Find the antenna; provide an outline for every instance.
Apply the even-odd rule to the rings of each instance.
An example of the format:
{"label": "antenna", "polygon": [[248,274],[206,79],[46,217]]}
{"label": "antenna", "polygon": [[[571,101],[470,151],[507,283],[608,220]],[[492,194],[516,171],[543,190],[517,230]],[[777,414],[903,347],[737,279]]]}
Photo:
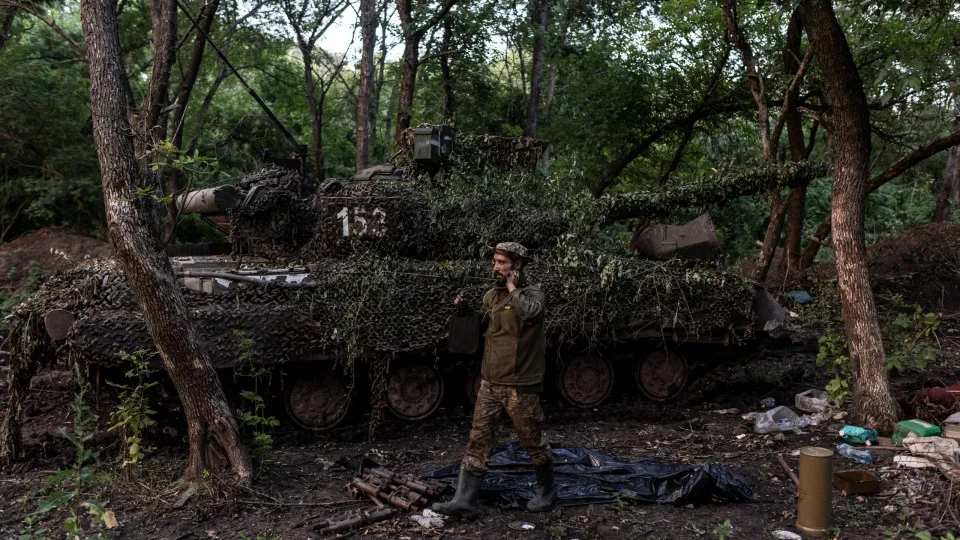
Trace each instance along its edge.
{"label": "antenna", "polygon": [[224,53],[220,50],[185,7],[180,0],[176,0],[176,3],[180,9],[187,17],[197,30],[216,52],[221,59],[228,67],[272,121],[278,126],[283,133],[285,137],[294,147],[294,151],[300,160],[302,165],[302,159],[306,152],[306,146],[299,143],[289,130],[282,124],[265,102],[259,95],[246,81],[234,66],[230,62]]}

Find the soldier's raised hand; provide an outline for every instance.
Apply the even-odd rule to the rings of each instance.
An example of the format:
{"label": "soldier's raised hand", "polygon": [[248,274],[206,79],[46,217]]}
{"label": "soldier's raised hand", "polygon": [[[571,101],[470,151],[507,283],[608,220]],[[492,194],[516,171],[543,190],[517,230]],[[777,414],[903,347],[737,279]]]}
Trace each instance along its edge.
{"label": "soldier's raised hand", "polygon": [[457,308],[461,308],[465,306],[465,302],[462,291],[458,293],[453,302],[454,304]]}

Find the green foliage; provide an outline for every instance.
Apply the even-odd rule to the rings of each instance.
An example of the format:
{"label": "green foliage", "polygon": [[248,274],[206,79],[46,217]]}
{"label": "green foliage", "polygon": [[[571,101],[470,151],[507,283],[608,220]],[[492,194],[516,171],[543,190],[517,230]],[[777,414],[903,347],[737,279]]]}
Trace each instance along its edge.
{"label": "green foliage", "polygon": [[[929,531],[919,531],[914,533],[914,537],[920,540],[933,540],[933,537]],[[939,540],[956,540],[957,538],[952,531],[949,531],[944,535],[939,536]]]}
{"label": "green foliage", "polygon": [[842,331],[838,331],[832,326],[828,326],[824,333],[819,339],[819,349],[816,361],[818,365],[826,367],[829,372],[833,373],[834,377],[827,385],[825,389],[829,394],[831,400],[841,404],[845,403],[847,398],[851,395],[851,385],[852,376],[846,341]]}
{"label": "green foliage", "polygon": [[[4,314],[9,313],[12,308],[32,296],[40,287],[46,279],[47,275],[36,261],[31,261],[26,268],[26,277],[24,286],[20,290],[12,291],[8,291],[4,289],[0,289],[0,314]],[[5,279],[10,282],[15,282],[21,278],[21,271],[19,266],[12,266],[8,271]]]}
{"label": "green foliage", "polygon": [[[90,442],[97,434],[95,426],[98,418],[84,401],[84,392],[82,388],[76,395],[73,405],[73,420],[70,427],[61,427],[59,433],[73,445],[76,452],[74,463],[70,468],[60,469],[45,480],[45,493],[38,503],[35,511],[23,519],[23,528],[20,533],[20,540],[44,539],[57,534],[39,526],[44,516],[55,510],[64,509],[68,514],[61,525],[69,538],[77,538],[102,540],[106,538],[100,531],[105,528],[116,528],[118,524],[113,511],[107,509],[102,502],[89,498],[88,490],[97,479],[94,467],[99,454],[90,448]],[[88,517],[84,525],[84,509]]]}
{"label": "green foliage", "polygon": [[935,361],[939,354],[940,348],[936,333],[940,322],[936,314],[924,312],[919,305],[914,305],[912,312],[905,313],[901,311],[905,306],[901,295],[893,295],[884,315],[888,323],[880,327],[888,353],[885,360],[885,367],[888,371],[895,370],[899,371],[910,368],[923,369],[930,362]]}
{"label": "green foliage", "polygon": [[[901,295],[893,295],[888,300],[886,306],[879,310],[880,328],[884,340],[885,358],[884,367],[888,372],[915,369],[922,370],[939,356],[940,348],[936,333],[939,325],[939,320],[935,314],[925,313],[919,305],[905,306]],[[824,334],[820,337],[817,364],[825,368],[835,376],[826,387],[831,399],[839,403],[844,403],[845,399],[850,396],[852,376],[848,347],[839,318],[835,319],[827,324]]]}
{"label": "green foliage", "polygon": [[236,410],[241,429],[249,429],[253,437],[254,453],[262,467],[267,461],[274,444],[273,438],[270,433],[271,429],[280,425],[279,421],[276,417],[266,415],[266,404],[264,398],[258,393],[259,387],[263,382],[263,378],[270,375],[270,370],[264,365],[256,360],[253,352],[255,344],[254,340],[245,336],[243,332],[234,330],[234,334],[240,339],[238,346],[239,357],[237,366],[234,371],[235,377],[249,381],[252,385],[253,390],[241,390],[241,396],[244,401],[243,408]]}
{"label": "green foliage", "polygon": [[734,533],[734,529],[729,519],[728,519],[720,523],[716,524],[712,531],[715,537],[719,540],[727,540],[733,537]]}
{"label": "green foliage", "polygon": [[118,355],[122,363],[130,364],[125,376],[131,383],[123,384],[107,381],[108,384],[119,389],[119,403],[110,416],[112,424],[110,431],[119,430],[125,442],[126,451],[121,464],[122,468],[140,463],[154,448],[144,444],[143,433],[145,429],[156,424],[153,418],[156,411],[150,408],[148,394],[150,389],[160,384],[155,380],[150,380],[158,370],[151,365],[151,361],[158,353],[142,349],[131,354],[121,351]]}

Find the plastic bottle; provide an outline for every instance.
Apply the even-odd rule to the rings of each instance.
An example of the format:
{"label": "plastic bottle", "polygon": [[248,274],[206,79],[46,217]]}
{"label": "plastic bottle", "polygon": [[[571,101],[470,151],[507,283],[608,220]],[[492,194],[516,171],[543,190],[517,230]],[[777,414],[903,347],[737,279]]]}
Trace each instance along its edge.
{"label": "plastic bottle", "polygon": [[872,455],[866,451],[856,449],[848,444],[837,444],[836,451],[837,453],[847,458],[862,464],[868,464],[872,462]]}
{"label": "plastic bottle", "polygon": [[859,426],[846,425],[839,432],[840,437],[848,443],[865,443],[868,445],[877,441],[877,432],[872,429],[857,427]]}

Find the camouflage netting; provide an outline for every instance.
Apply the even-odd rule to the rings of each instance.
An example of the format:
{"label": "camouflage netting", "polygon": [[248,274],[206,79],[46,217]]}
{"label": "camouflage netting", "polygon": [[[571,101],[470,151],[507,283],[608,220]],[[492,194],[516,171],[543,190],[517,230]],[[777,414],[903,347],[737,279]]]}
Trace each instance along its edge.
{"label": "camouflage netting", "polygon": [[317,218],[314,198],[318,188],[316,180],[299,175],[296,171],[272,165],[246,175],[238,181],[238,187],[244,190],[256,188],[257,192],[250,203],[231,215],[232,235],[234,242],[248,240],[253,244],[258,253],[271,258],[282,258],[298,253],[302,246],[311,240]]}
{"label": "camouflage netting", "polygon": [[328,257],[342,257],[369,251],[380,255],[431,260],[456,259],[488,256],[490,246],[508,238],[532,249],[549,248],[570,225],[546,178],[536,175],[536,165],[547,144],[542,140],[458,135],[455,154],[441,171],[429,171],[412,164],[406,168],[406,180],[355,181],[311,190],[312,183],[291,172],[269,167],[242,178],[240,185],[244,190],[256,185],[259,191],[251,204],[232,215],[234,242],[247,242],[256,254],[271,258],[313,260]]}
{"label": "camouflage netting", "polygon": [[[457,133],[454,145],[454,158],[459,164],[470,163],[480,164],[484,167],[502,171],[521,170],[534,173],[550,143],[544,140],[526,137],[504,137],[492,135],[476,135]],[[398,154],[402,161],[408,162],[412,161],[414,146],[413,130],[407,130],[399,143]],[[417,127],[434,127],[426,124]],[[422,172],[414,168],[414,174]]]}
{"label": "camouflage netting", "polygon": [[[318,261],[311,285],[297,288],[247,284],[219,297],[183,290],[202,338],[211,347],[214,365],[226,368],[235,362],[241,337],[234,334],[235,329],[255,340],[254,355],[259,361],[270,364],[332,356],[351,360],[378,352],[429,350],[443,344],[453,307],[450,299],[464,289],[471,305],[478,312],[483,293],[492,285],[489,263],[483,260],[438,262],[366,256],[353,261],[330,260]],[[529,266],[530,282],[540,284],[547,296],[546,330],[553,341],[595,340],[621,337],[624,331],[676,328],[689,336],[723,332],[737,339],[749,336],[753,286],[736,274],[703,264],[647,261],[628,257],[605,257],[570,268],[542,260]],[[117,361],[117,352],[153,349],[144,322],[119,271],[111,262],[94,261],[54,276],[35,298],[20,308],[21,315],[36,318],[52,308],[68,309],[78,317],[61,352],[72,359],[109,365]]]}
{"label": "camouflage netting", "polygon": [[701,207],[772,189],[804,185],[827,174],[828,168],[822,163],[798,162],[779,166],[743,170],[723,171],[715,177],[699,182],[676,185],[662,190],[630,192],[605,197],[599,200],[588,219],[594,219],[600,223],[608,223],[631,218],[651,218],[669,215],[680,208],[692,208]]}

